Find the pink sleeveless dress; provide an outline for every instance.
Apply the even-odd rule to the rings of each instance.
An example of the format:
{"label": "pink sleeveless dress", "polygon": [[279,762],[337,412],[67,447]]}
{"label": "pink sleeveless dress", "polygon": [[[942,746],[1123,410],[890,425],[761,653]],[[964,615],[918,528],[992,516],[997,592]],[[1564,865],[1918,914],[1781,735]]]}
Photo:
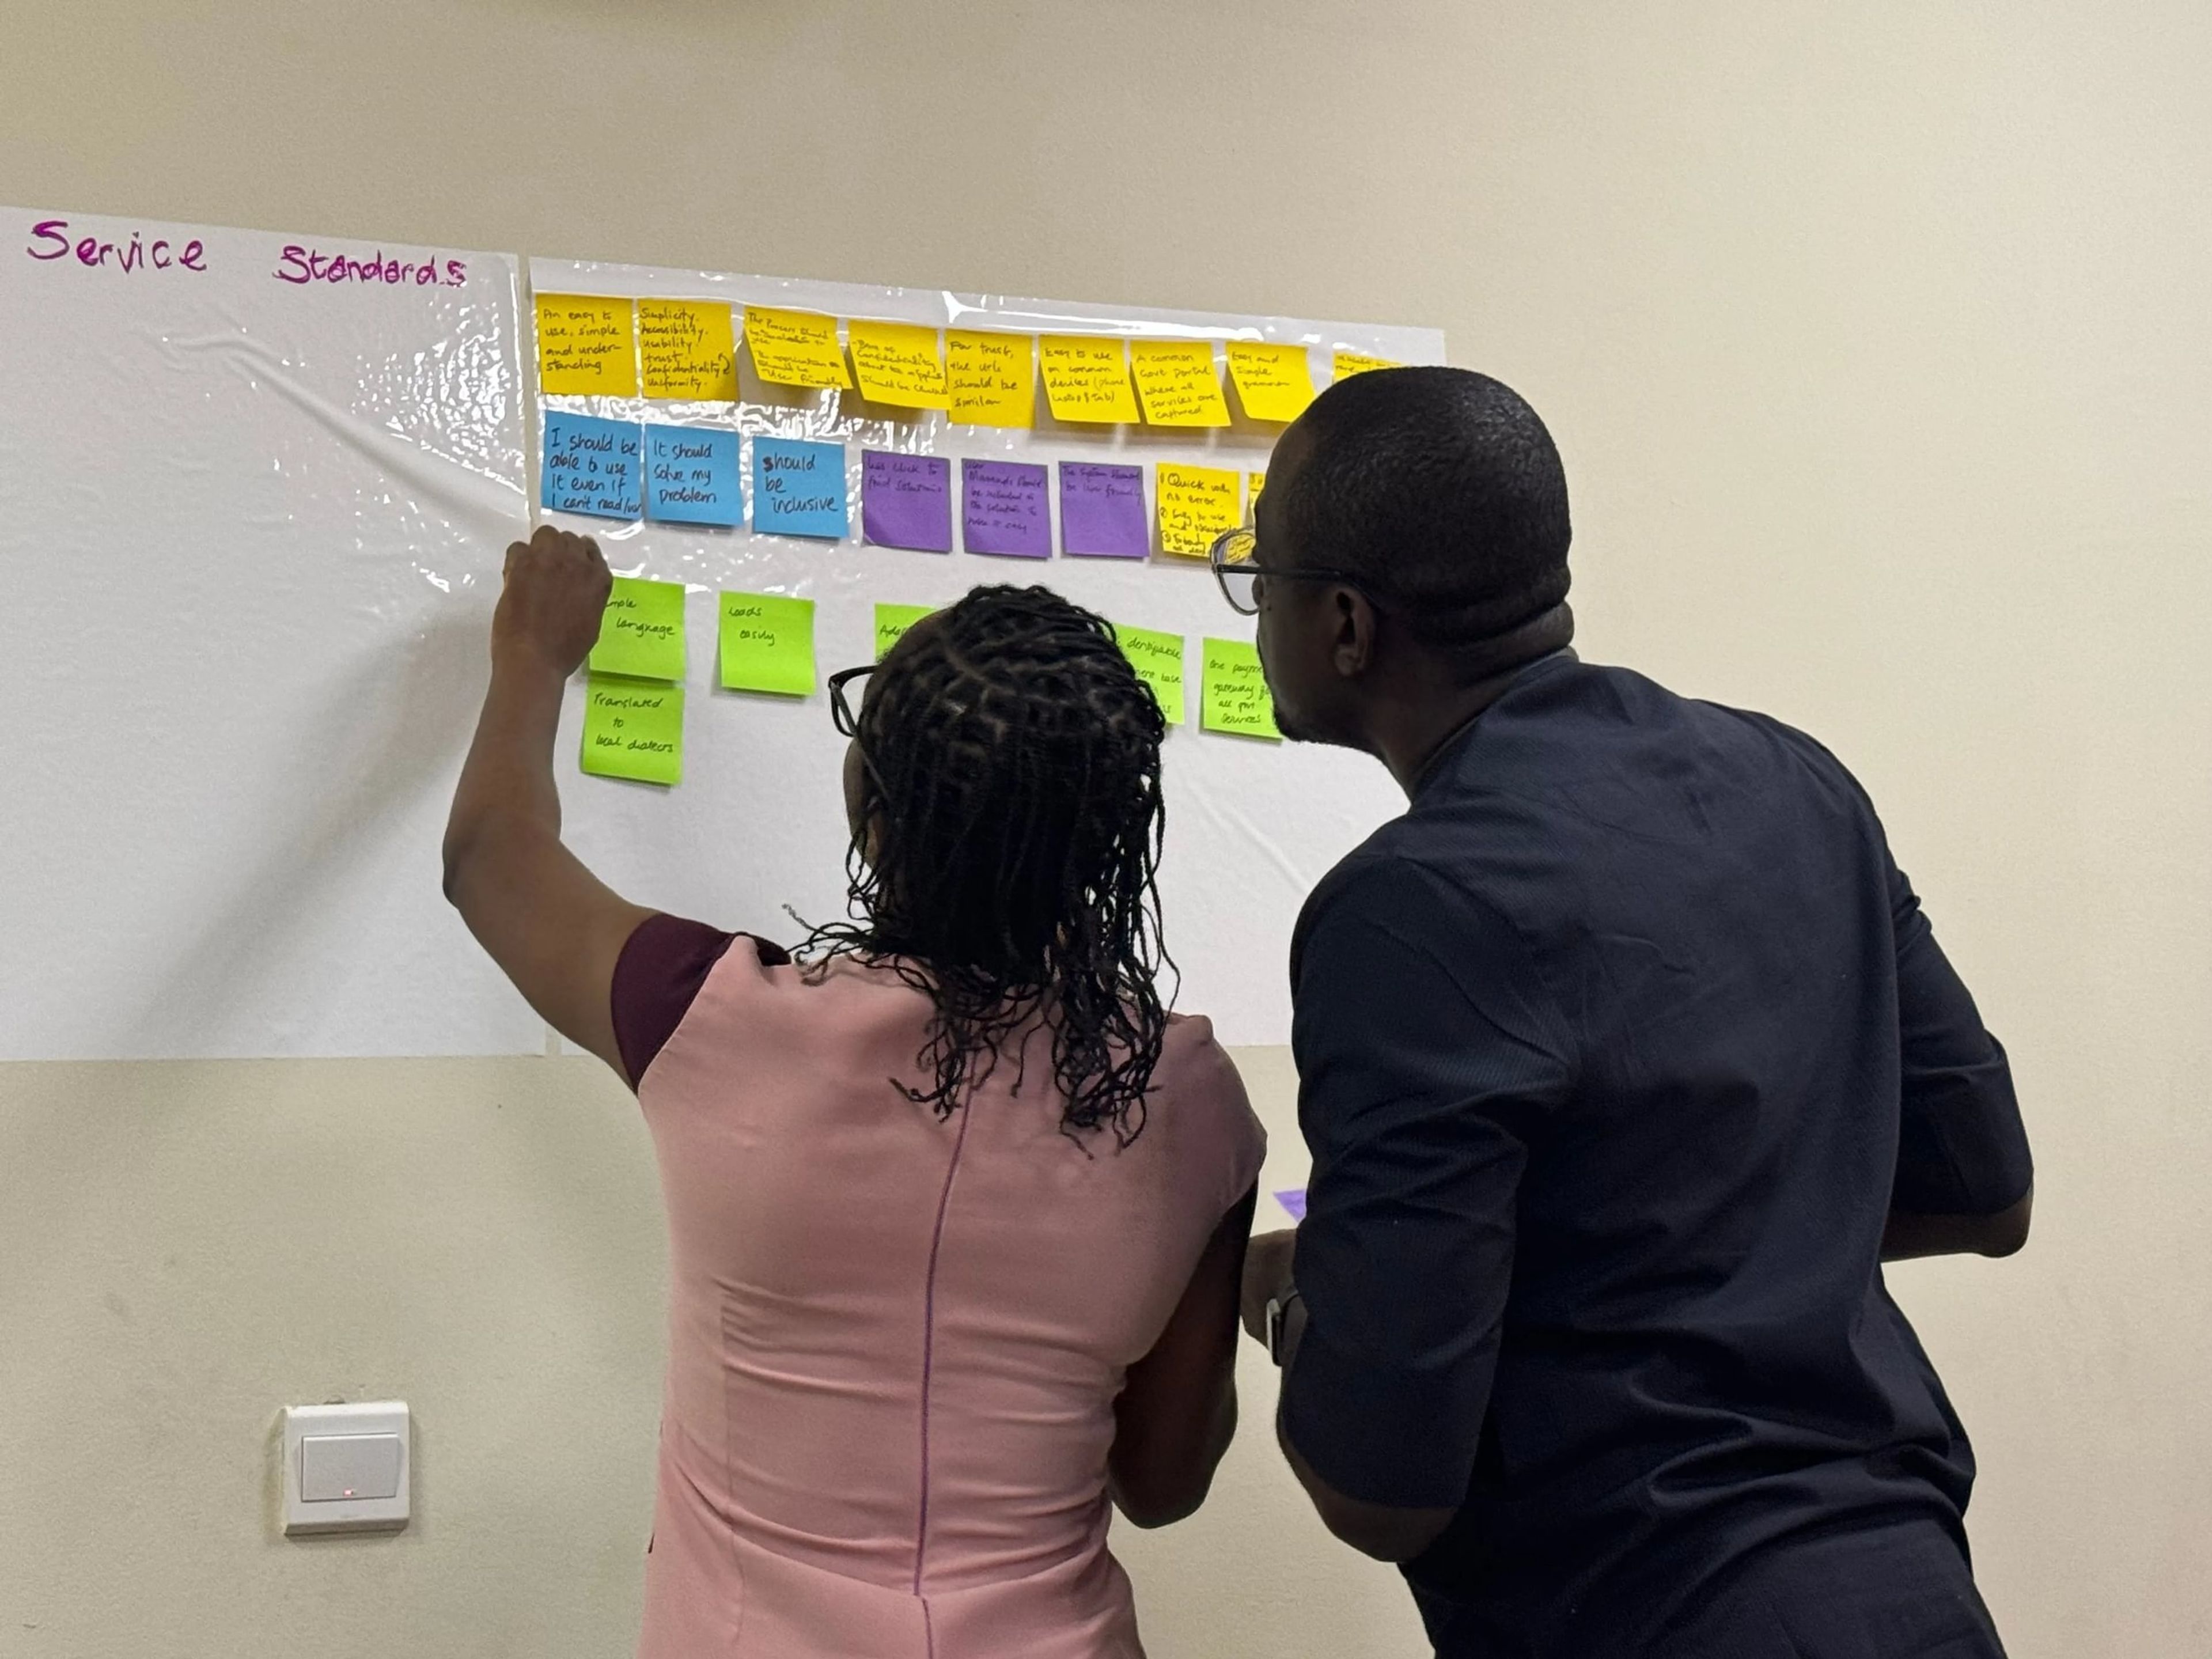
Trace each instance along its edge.
{"label": "pink sleeveless dress", "polygon": [[639,1079],[638,1095],[656,1147],[671,1231],[672,1318],[641,1659],[1124,1659],[1142,1654],[1128,1582],[1109,1551],[1106,1462],[1124,1370],[1156,1342],[1218,1222],[1256,1180],[1265,1142],[1235,1070],[1201,1018],[1172,1021],[1140,1137],[1125,1152],[1107,1137],[1062,1135],[1048,1035],[1032,1027],[964,1108],[944,1121],[900,1096],[890,1079],[914,1081],[930,1004],[887,970],[839,963],[817,983],[741,935],[714,964]]}

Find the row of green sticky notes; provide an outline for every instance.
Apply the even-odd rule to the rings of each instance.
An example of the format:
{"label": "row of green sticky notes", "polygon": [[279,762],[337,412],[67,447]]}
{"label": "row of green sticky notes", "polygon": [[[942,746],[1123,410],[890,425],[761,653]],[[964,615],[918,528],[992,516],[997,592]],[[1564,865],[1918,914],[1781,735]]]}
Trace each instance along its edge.
{"label": "row of green sticky notes", "polygon": [[[725,688],[805,696],[816,690],[812,599],[726,592],[719,595],[720,680]],[[592,672],[653,681],[680,682],[686,678],[684,584],[617,577],[605,607],[599,637],[587,660]]]}

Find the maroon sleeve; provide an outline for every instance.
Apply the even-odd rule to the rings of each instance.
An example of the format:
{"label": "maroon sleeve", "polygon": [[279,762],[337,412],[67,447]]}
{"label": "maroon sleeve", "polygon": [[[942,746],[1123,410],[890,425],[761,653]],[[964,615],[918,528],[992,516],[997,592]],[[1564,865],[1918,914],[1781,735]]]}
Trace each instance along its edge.
{"label": "maroon sleeve", "polygon": [[699,922],[658,912],[638,925],[624,945],[612,975],[611,1012],[617,1046],[633,1089],[678,1026],[712,969],[737,939],[749,939],[764,966],[783,965],[791,961],[787,952],[768,941],[715,929]]}

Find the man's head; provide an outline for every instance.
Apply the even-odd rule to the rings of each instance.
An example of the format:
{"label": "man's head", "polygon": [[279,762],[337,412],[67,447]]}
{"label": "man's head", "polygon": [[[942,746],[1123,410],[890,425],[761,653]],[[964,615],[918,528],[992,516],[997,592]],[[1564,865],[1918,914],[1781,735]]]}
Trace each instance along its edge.
{"label": "man's head", "polygon": [[1550,435],[1533,409],[1503,383],[1473,372],[1441,366],[1370,371],[1335,383],[1287,430],[1275,449],[1256,513],[1256,559],[1263,569],[1336,574],[1262,582],[1258,641],[1281,729],[1292,737],[1373,749],[1375,704],[1474,685],[1566,642],[1572,628],[1565,606],[1570,523],[1564,470]]}

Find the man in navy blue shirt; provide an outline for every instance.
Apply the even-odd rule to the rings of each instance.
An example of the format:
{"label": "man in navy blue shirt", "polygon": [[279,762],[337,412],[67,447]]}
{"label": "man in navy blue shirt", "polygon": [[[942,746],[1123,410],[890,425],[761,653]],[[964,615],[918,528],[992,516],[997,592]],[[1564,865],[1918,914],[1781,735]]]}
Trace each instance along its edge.
{"label": "man in navy blue shirt", "polygon": [[1488,1658],[1994,1659],[2002,1650],[1971,1578],[1962,1521],[1974,1467],[1966,1436],[1880,1267],[1901,1255],[2016,1250],[2027,1236],[2032,1168],[2004,1054],[1936,943],[1863,791],[1826,749],[1774,720],[1681,698],[1635,673],[1582,663],[1569,648],[1567,493],[1556,448],[1532,409],[1494,380],[1445,368],[1376,371],[1333,386],[1282,438],[1253,530],[1223,538],[1214,564],[1233,605],[1257,614],[1258,644],[1285,734],[1374,754],[1406,789],[1410,806],[1325,878],[1305,905],[1293,943],[1294,1045],[1312,1174],[1303,1224],[1254,1243],[1245,1316],[1285,1366],[1278,1431],[1287,1459],[1334,1534],[1404,1568],[1439,1655]]}

